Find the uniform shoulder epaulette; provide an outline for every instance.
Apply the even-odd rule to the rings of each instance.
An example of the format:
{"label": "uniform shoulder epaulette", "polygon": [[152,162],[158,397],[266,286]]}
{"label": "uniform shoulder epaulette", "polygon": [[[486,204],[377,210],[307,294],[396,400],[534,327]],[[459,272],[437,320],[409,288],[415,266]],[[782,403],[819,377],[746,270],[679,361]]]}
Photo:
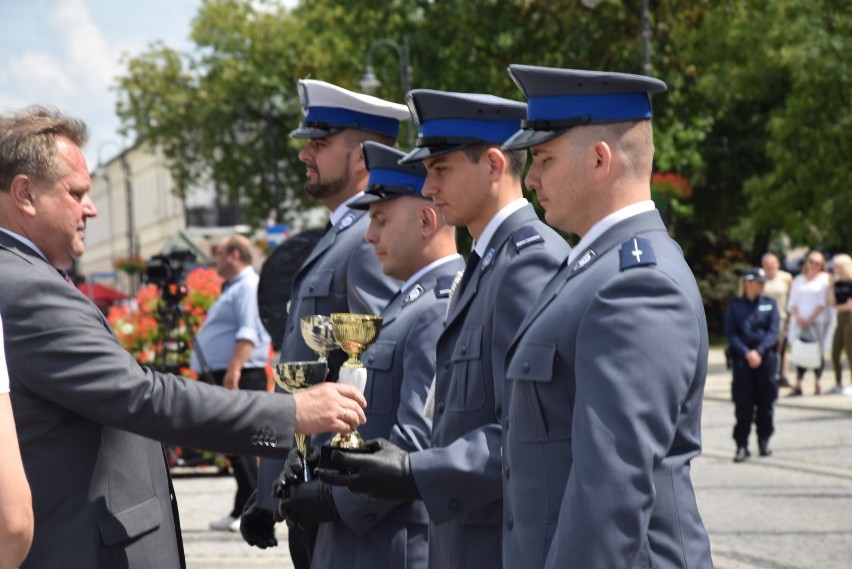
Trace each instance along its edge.
{"label": "uniform shoulder epaulette", "polygon": [[653,248],[651,242],[646,238],[636,236],[622,243],[620,251],[620,270],[624,270],[642,266],[656,265],[657,264]]}
{"label": "uniform shoulder epaulette", "polygon": [[455,279],[455,275],[441,276],[436,280],[436,284],[434,290],[436,298],[445,298],[449,297],[452,290],[453,283]]}
{"label": "uniform shoulder epaulette", "polygon": [[513,232],[512,237],[516,248],[519,252],[523,248],[538,242],[542,242],[544,239],[538,230],[532,226],[524,226]]}

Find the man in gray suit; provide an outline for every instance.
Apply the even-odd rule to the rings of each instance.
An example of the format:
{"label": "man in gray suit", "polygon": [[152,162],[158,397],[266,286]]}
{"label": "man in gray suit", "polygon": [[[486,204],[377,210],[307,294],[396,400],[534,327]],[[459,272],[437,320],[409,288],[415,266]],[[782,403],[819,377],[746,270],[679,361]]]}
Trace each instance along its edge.
{"label": "man in gray suit", "polygon": [[[392,146],[396,142],[400,121],[410,119],[410,114],[405,106],[346,90],[322,81],[306,79],[299,81],[299,91],[305,116],[299,127],[290,133],[290,137],[306,139],[308,143],[298,156],[306,165],[307,180],[304,190],[332,212],[328,229],[300,268],[294,279],[281,352],[282,361],[316,360],[317,356],[305,343],[300,330],[301,316],[326,315],[335,312],[379,314],[402,283],[383,274],[372,248],[363,239],[370,219],[363,210],[352,210],[348,205],[362,196],[368,181],[368,174],[360,144],[368,139]],[[272,486],[282,472],[284,461],[275,459],[260,459],[257,499],[260,511],[250,499],[246,512],[255,518],[242,533],[250,544],[260,546],[273,545],[271,511],[278,505],[271,493]],[[297,567],[308,567],[312,537],[294,538],[295,532],[291,532],[290,549]],[[329,356],[330,375],[335,380],[346,355],[338,349]]]}
{"label": "man in gray suit", "polygon": [[325,384],[292,396],[248,391],[235,392],[142,368],[119,344],[99,309],[72,285],[64,271],[83,253],[87,220],[98,214],[89,194],[90,176],[80,148],[88,138],[85,124],[54,111],[35,107],[17,114],[0,117],[0,287],[0,301],[13,406],[24,464],[34,499],[35,535],[32,549],[24,567],[46,569],[63,567],[157,569],[185,566],[176,504],[160,441],[228,453],[283,455],[295,431],[311,433],[350,428],[363,422],[364,397],[349,386]]}
{"label": "man in gray suit", "polygon": [[[424,415],[424,407],[435,369],[435,343],[442,330],[451,284],[464,265],[462,257],[456,253],[454,230],[445,224],[440,213],[420,192],[427,172],[421,163],[397,164],[404,153],[374,142],[365,142],[363,148],[370,175],[369,190],[352,207],[358,209],[369,209],[371,221],[365,239],[373,246],[385,274],[406,282],[382,313],[383,321],[379,338],[361,357],[368,371],[366,388],[368,424],[359,432],[365,437],[382,437],[382,444],[413,452],[430,447],[431,420]],[[371,500],[340,487],[332,487],[317,479],[297,487],[300,471],[294,471],[283,489],[278,513],[292,524],[307,526],[321,524],[311,566],[315,569],[331,569],[344,566],[351,569],[395,568],[400,569],[427,568],[427,548],[428,516],[422,501],[387,501]]]}
{"label": "man in gray suit", "polygon": [[500,445],[504,390],[503,364],[507,347],[522,319],[570,250],[562,238],[538,219],[533,208],[522,196],[521,179],[526,157],[523,152],[502,152],[498,146],[519,127],[526,105],[490,95],[414,90],[406,96],[419,125],[418,147],[406,156],[405,161],[424,161],[428,174],[422,194],[431,198],[448,224],[467,227],[476,242],[463,276],[452,297],[444,329],[437,343],[432,448],[408,453],[385,446],[373,454],[347,455],[340,452],[331,454],[340,466],[356,471],[348,475],[327,474],[329,480],[377,498],[422,498],[430,517],[429,566],[435,568],[499,568],[502,501]]}
{"label": "man in gray suit", "polygon": [[690,461],[699,455],[701,411],[708,352],[708,338],[702,301],[693,276],[678,245],[670,237],[651,199],[650,185],[653,157],[650,94],[665,91],[664,82],[643,76],[511,65],[508,71],[530,101],[524,127],[503,146],[510,149],[529,148],[534,161],[525,181],[537,194],[550,224],[581,237],[565,264],[543,291],[517,331],[506,360],[507,406],[503,432],[504,485],[503,560],[505,567],[606,569],[631,568],[711,568],[710,543],[698,510],[689,474]]}

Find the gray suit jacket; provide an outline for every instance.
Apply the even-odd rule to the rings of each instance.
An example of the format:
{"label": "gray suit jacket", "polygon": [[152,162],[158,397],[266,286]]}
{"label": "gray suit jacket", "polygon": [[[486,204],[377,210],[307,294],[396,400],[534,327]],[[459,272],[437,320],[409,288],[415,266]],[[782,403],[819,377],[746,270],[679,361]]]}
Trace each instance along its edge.
{"label": "gray suit jacket", "polygon": [[160,441],[232,454],[284,455],[293,435],[295,407],[292,397],[247,391],[231,392],[209,385],[155,372],[136,363],[120,345],[97,307],[30,248],[0,231],[0,309],[2,313],[14,411],[26,473],[32,489],[36,531],[33,546],[24,567],[44,569],[68,567],[158,569],[183,566],[182,549],[170,481]]}
{"label": "gray suit jacket", "polygon": [[[456,273],[464,269],[464,261],[460,257],[435,268],[392,299],[382,315],[384,319],[379,339],[360,357],[369,371],[366,389],[368,421],[359,431],[365,439],[384,437],[405,450],[412,452],[430,447],[431,421],[424,416],[424,404],[435,372],[435,343],[442,330],[451,283]],[[341,567],[352,569],[411,569],[427,567],[428,545],[428,516],[422,501],[403,503],[369,499],[340,487],[333,487],[334,497],[341,520],[320,525],[311,568],[316,569],[330,569]]]}
{"label": "gray suit jacket", "polygon": [[501,468],[501,429],[504,381],[503,364],[508,346],[525,314],[570,251],[562,237],[538,220],[532,206],[528,205],[509,216],[500,226],[489,244],[494,253],[485,255],[464,289],[453,296],[444,332],[438,340],[432,448],[410,454],[412,472],[430,516],[430,567],[445,569],[458,568],[478,569],[500,567],[500,523],[502,507]]}
{"label": "gray suit jacket", "polygon": [[669,236],[657,211],[651,211],[622,221],[601,236],[570,265],[560,270],[522,324],[506,360],[510,394],[504,426],[504,563],[506,567],[607,569],[650,568],[712,568],[708,537],[699,514],[689,474],[690,461],[700,453],[700,421],[708,351],[708,338],[702,301],[694,278],[678,246]]}
{"label": "gray suit jacket", "polygon": [[[319,356],[305,344],[300,328],[300,317],[310,315],[328,315],[334,312],[348,312],[378,315],[402,283],[383,274],[372,247],[363,239],[370,222],[367,211],[350,210],[339,223],[325,233],[302,265],[294,279],[281,353],[281,361],[313,361]],[[258,503],[265,509],[274,509],[277,504],[271,493],[272,484],[277,480],[284,466],[284,460],[262,459],[259,466],[258,483]],[[331,377],[336,379],[341,365],[348,356],[338,348],[328,358]]]}

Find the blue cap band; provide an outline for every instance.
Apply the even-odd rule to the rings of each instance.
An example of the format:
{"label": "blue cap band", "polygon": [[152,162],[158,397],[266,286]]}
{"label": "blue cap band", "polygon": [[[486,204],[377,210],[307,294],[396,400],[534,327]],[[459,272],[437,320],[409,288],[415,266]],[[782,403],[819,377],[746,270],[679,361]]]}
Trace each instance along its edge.
{"label": "blue cap band", "polygon": [[425,139],[432,138],[449,137],[479,139],[487,142],[502,143],[518,130],[520,122],[516,120],[502,121],[484,121],[465,119],[437,119],[423,122],[419,128],[421,138]]}
{"label": "blue cap band", "polygon": [[325,107],[309,107],[303,122],[307,123],[313,121],[325,123],[332,127],[345,128],[354,128],[387,134],[393,137],[398,136],[399,126],[399,121],[392,118],[378,116],[343,108]]}
{"label": "blue cap band", "polygon": [[409,173],[386,169],[372,169],[369,173],[369,185],[400,186],[409,186],[417,190],[418,195],[419,194],[425,181],[424,177]]}
{"label": "blue cap band", "polygon": [[531,97],[528,102],[528,120],[559,120],[582,116],[588,116],[592,123],[643,119],[652,117],[651,105],[647,93],[641,92],[630,92],[628,93],[581,95],[568,95]]}

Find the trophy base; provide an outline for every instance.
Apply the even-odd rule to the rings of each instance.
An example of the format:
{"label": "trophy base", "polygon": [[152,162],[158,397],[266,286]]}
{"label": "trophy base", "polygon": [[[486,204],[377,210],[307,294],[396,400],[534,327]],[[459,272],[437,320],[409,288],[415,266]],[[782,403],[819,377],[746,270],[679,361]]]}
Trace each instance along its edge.
{"label": "trophy base", "polygon": [[[331,453],[334,451],[339,451],[355,453],[370,453],[375,451],[372,448],[363,446],[357,447],[349,447],[335,446],[333,440],[330,446],[326,445],[320,446],[320,457],[318,467],[319,470],[332,470],[345,473],[350,473],[347,469],[334,465],[331,461]],[[361,436],[354,433],[360,441]],[[344,438],[349,437],[346,434]]]}
{"label": "trophy base", "polygon": [[358,431],[353,431],[346,434],[337,433],[331,441],[331,447],[349,450],[359,449],[364,446],[364,442]]}

